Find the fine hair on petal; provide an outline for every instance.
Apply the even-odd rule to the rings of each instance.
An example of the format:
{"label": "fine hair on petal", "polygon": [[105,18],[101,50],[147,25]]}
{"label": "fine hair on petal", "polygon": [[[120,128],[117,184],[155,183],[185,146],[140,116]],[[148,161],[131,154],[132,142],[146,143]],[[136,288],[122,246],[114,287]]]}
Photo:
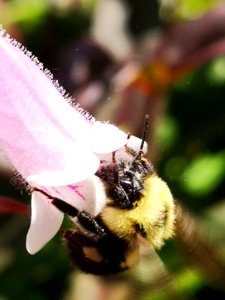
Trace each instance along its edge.
{"label": "fine hair on petal", "polygon": [[20,43],[14,39],[8,34],[7,34],[5,30],[0,25],[0,33],[10,44],[14,46],[21,51],[29,58],[30,58],[32,62],[37,66],[40,71],[43,71],[45,75],[49,78],[58,91],[69,104],[86,119],[89,123],[94,123],[95,120],[93,116],[85,110],[82,109],[79,105],[80,104],[74,103],[76,101],[71,97],[69,95],[65,90],[54,77],[50,70],[44,68],[43,64],[41,63],[35,55],[33,55],[31,51],[27,50],[27,48]]}
{"label": "fine hair on petal", "polygon": [[31,186],[29,184],[21,174],[15,169],[13,172],[13,174],[10,179],[10,183],[16,190],[20,190],[22,192],[20,193],[25,192],[30,193],[31,189]]}

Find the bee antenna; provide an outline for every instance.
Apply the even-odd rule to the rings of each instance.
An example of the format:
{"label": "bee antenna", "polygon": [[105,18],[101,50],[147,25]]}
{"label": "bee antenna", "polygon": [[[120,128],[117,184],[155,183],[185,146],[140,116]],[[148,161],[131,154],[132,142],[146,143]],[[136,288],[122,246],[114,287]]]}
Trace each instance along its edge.
{"label": "bee antenna", "polygon": [[126,152],[129,152],[129,148],[128,148],[127,144],[131,136],[131,134],[132,133],[128,132],[127,137],[127,143],[125,144],[125,148]]}
{"label": "bee antenna", "polygon": [[131,135],[130,131],[129,133],[128,131],[127,137],[127,141],[130,139]]}
{"label": "bee antenna", "polygon": [[115,182],[119,183],[119,177],[116,161],[116,151],[113,151],[112,154],[112,168],[115,180]]}
{"label": "bee antenna", "polygon": [[145,143],[148,128],[149,120],[149,115],[146,114],[145,116],[144,131],[143,129],[142,141],[140,147],[140,152],[142,152],[144,145],[144,141]]}
{"label": "bee antenna", "polygon": [[115,164],[116,164],[115,151],[113,151],[112,154],[112,163]]}
{"label": "bee antenna", "polygon": [[133,163],[134,163],[139,160],[142,156],[143,155],[143,151],[144,143],[146,138],[148,127],[149,119],[149,115],[146,114],[145,117],[144,129],[143,132],[142,139],[139,152],[138,152],[133,161]]}

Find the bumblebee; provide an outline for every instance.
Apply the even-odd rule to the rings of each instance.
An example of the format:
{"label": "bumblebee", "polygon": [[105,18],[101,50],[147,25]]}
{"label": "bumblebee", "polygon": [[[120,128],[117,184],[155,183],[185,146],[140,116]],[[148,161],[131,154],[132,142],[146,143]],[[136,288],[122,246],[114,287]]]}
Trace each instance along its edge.
{"label": "bumblebee", "polygon": [[139,255],[139,236],[144,237],[154,248],[158,249],[163,245],[165,240],[173,236],[175,215],[174,211],[175,207],[172,195],[166,183],[158,177],[151,163],[145,158],[142,150],[144,143],[146,132],[145,130],[139,152],[137,153],[130,149],[126,149],[132,154],[132,161],[121,160],[117,162],[114,152],[112,162],[102,162],[96,174],[105,183],[107,199],[107,204],[100,213],[100,214],[94,217],[84,211],[79,211],[74,207],[58,198],[49,196],[52,200],[52,204],[54,205],[65,214],[71,217],[77,217],[77,224],[76,229],[64,231],[63,236],[69,248],[71,257],[75,264],[84,272],[97,275],[105,275],[118,273],[129,269],[138,263]]}

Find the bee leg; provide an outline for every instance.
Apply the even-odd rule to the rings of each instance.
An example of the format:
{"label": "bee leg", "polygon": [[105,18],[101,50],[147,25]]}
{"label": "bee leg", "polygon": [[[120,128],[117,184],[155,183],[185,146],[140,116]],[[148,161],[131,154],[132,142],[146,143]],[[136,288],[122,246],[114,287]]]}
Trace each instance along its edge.
{"label": "bee leg", "polygon": [[93,216],[92,216],[88,213],[84,211],[80,211],[75,208],[75,207],[64,201],[56,197],[54,197],[50,195],[44,191],[38,188],[35,187],[31,190],[39,192],[43,194],[50,199],[52,204],[58,209],[66,215],[67,215],[73,218],[76,217],[79,223],[83,228],[84,229],[86,234],[95,239],[98,240],[104,235],[105,235],[104,229],[100,226]]}
{"label": "bee leg", "polygon": [[46,196],[49,200],[50,199],[52,204],[63,213],[71,217],[76,217],[80,211],[75,208],[75,207],[60,199],[56,197],[54,197],[49,194],[41,189],[34,187],[32,188],[32,192],[34,191],[39,192]]}
{"label": "bee leg", "polygon": [[92,238],[95,236],[95,239],[98,240],[103,236],[106,234],[103,228],[100,226],[95,218],[85,211],[80,211],[77,215],[77,219],[80,225],[86,230],[87,230],[86,234],[87,236],[89,232],[91,234]]}

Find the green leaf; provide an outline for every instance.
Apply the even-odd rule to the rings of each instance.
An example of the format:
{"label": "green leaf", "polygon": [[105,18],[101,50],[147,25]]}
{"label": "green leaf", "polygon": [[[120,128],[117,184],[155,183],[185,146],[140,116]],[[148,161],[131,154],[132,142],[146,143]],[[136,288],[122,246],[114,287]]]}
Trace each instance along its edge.
{"label": "green leaf", "polygon": [[222,2],[221,0],[181,0],[183,1],[179,1],[175,8],[176,10],[175,14],[176,14],[178,18],[185,19],[192,19],[196,17],[213,8]]}
{"label": "green leaf", "polygon": [[200,197],[208,195],[211,192],[221,183],[224,177],[225,173],[225,152],[223,151],[216,154],[208,154],[202,155],[195,159],[185,170],[182,176],[181,184],[184,190],[190,194],[194,196]]}
{"label": "green leaf", "polygon": [[13,0],[4,8],[4,12],[5,13],[0,16],[0,22],[5,26],[7,26],[13,23],[24,21],[29,22],[36,21],[40,18],[46,13],[49,8],[49,2],[45,0],[32,1],[14,0]]}
{"label": "green leaf", "polygon": [[179,130],[178,125],[176,121],[172,116],[166,115],[165,117],[161,118],[161,119],[158,123],[156,129],[156,139],[158,148],[164,151],[169,149],[172,145],[173,146],[176,140],[179,133]]}
{"label": "green leaf", "polygon": [[207,77],[208,77],[210,83],[213,84],[220,85],[224,85],[225,83],[225,57],[223,56],[224,57],[215,58],[217,59],[213,60],[209,66]]}

